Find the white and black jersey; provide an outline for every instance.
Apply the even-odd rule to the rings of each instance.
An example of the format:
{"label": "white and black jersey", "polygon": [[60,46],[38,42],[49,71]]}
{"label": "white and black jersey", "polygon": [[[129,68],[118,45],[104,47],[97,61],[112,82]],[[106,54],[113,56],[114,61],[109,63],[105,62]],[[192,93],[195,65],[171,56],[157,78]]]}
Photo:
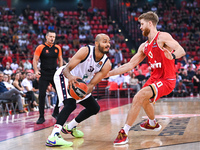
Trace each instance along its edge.
{"label": "white and black jersey", "polygon": [[[89,45],[87,46],[89,50],[88,54],[85,59],[80,62],[70,73],[74,76],[77,76],[87,83],[91,82],[90,81],[96,73],[100,72],[102,68],[108,59],[107,55],[105,53],[103,56],[99,61],[95,61],[95,47],[91,45]],[[54,81],[59,99],[59,106],[61,106],[64,99],[71,98],[67,91],[68,81],[68,79],[62,74],[62,70],[66,67],[65,66],[61,66],[56,72],[54,76]],[[83,99],[76,102],[79,102],[87,98],[92,94],[90,93]]]}

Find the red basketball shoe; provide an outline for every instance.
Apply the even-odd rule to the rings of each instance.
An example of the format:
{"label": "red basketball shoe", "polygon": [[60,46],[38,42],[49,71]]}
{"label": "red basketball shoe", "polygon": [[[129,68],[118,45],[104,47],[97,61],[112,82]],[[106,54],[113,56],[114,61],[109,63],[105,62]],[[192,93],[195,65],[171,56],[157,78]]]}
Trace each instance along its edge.
{"label": "red basketball shoe", "polygon": [[144,123],[140,124],[140,128],[144,130],[149,130],[156,131],[160,131],[162,127],[162,126],[158,124],[158,123],[157,121],[155,126],[151,126],[149,123],[149,120],[145,121]]}
{"label": "red basketball shoe", "polygon": [[114,145],[120,145],[128,143],[128,138],[124,130],[125,129],[121,129],[119,132],[117,137],[114,142]]}

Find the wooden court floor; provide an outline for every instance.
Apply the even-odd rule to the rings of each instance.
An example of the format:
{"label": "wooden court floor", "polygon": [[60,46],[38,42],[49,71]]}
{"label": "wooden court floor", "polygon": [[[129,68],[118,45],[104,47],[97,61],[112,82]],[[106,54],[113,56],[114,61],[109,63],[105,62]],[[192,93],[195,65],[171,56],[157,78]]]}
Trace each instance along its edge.
{"label": "wooden court floor", "polygon": [[[129,133],[129,143],[122,146],[113,146],[113,141],[116,137],[119,130],[124,124],[132,99],[120,98],[112,99],[114,98],[98,100],[101,107],[101,112],[78,125],[84,133],[84,137],[76,139],[70,135],[66,135],[61,133],[63,138],[68,141],[71,141],[75,144],[71,147],[45,147],[45,141],[50,134],[53,128],[55,121],[51,116],[52,110],[46,110],[46,122],[42,125],[35,124],[38,117],[38,112],[33,112],[21,115],[14,115],[6,117],[1,117],[0,122],[0,150],[137,150],[142,149],[165,150],[200,150],[200,98],[161,98],[155,105],[155,112],[157,120],[162,126],[162,130],[158,132],[150,131],[143,131],[139,128],[139,124],[146,120],[146,115],[142,109],[136,121],[133,125]],[[80,105],[77,110],[70,116],[68,121],[75,117],[82,108]]]}

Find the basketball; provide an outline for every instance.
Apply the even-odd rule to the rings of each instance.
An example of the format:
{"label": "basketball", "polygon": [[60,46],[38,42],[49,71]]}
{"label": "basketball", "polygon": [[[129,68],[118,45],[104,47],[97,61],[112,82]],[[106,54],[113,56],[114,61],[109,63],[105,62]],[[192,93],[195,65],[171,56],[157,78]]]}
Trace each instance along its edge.
{"label": "basketball", "polygon": [[76,89],[74,86],[70,87],[68,87],[68,92],[72,98],[74,98],[76,100],[83,98],[83,97],[87,92],[88,88],[86,84],[83,80],[79,79],[76,80],[80,83],[76,83]]}

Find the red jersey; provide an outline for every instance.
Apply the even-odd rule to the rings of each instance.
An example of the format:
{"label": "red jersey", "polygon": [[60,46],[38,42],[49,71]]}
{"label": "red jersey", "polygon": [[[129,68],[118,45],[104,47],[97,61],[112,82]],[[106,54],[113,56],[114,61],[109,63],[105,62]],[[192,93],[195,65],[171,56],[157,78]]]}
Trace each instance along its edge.
{"label": "red jersey", "polygon": [[157,42],[157,39],[160,32],[158,32],[155,37],[154,37],[150,43],[147,40],[146,42],[144,50],[145,55],[148,57],[148,62],[151,68],[151,78],[156,79],[174,79],[176,78],[175,73],[175,60],[170,60],[165,57],[164,52],[159,46]]}

